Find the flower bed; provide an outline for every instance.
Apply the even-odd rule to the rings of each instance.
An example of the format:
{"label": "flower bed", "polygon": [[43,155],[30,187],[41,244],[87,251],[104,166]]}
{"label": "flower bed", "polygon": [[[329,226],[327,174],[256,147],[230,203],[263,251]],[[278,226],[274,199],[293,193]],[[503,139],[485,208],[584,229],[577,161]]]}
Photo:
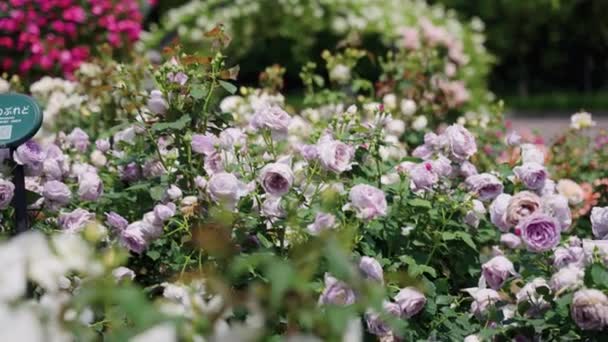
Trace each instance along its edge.
{"label": "flower bed", "polygon": [[[460,97],[459,91],[441,89],[441,79],[424,79],[411,93],[391,84],[391,68],[385,68],[385,93],[377,93],[372,82],[357,74],[354,67],[366,53],[355,48],[323,53],[329,72],[325,78],[308,65],[301,74],[307,89],[303,109],[294,109],[281,94],[283,68],[276,66],[263,70],[260,88],[237,88],[235,71],[222,50],[229,39],[220,27],[205,33],[214,49],[208,56],[187,55],[178,46],[166,49],[163,63],[154,66],[140,59],[127,66],[104,60],[80,65],[73,81],[43,79],[29,90],[44,105],[45,114],[54,113],[61,124],[47,125],[44,137],[23,144],[11,155],[4,149],[0,186],[1,228],[7,235],[13,233],[11,163],[24,164],[31,230],[0,243],[3,268],[0,301],[0,340],[128,340],[139,341],[374,340],[600,340],[608,328],[608,218],[606,133],[592,141],[581,132],[595,125],[589,113],[576,113],[566,137],[547,147],[535,137],[520,136],[500,121],[501,103],[486,105],[492,116],[462,114],[452,123],[446,110]],[[0,84],[0,90],[23,89],[16,78]],[[443,58],[417,56],[418,61],[448,61]]]}

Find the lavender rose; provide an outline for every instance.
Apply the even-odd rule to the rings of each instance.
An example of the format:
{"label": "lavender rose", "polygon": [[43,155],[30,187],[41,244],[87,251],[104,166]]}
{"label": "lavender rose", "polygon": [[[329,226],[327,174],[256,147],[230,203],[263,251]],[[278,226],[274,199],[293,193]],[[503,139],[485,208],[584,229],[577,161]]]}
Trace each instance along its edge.
{"label": "lavender rose", "polygon": [[546,180],[548,176],[547,172],[544,166],[538,163],[530,162],[514,168],[513,171],[516,175],[528,189],[539,190],[543,188]]}
{"label": "lavender rose", "polygon": [[96,173],[90,172],[86,172],[79,176],[79,183],[78,194],[81,200],[87,200],[92,201],[96,200],[100,197],[103,192],[103,183],[100,178]]}
{"label": "lavender rose", "polygon": [[79,208],[71,212],[61,213],[58,217],[58,222],[60,226],[63,230],[67,232],[74,233],[78,232],[85,228],[87,224],[91,222],[94,218],[94,214],[91,213],[83,209]]}
{"label": "lavender rose", "polygon": [[542,252],[550,250],[559,244],[561,230],[558,222],[552,217],[542,213],[538,213],[527,217],[519,222],[516,229],[520,230],[522,239],[529,251],[536,252]]}
{"label": "lavender rose", "polygon": [[511,225],[516,225],[523,219],[537,212],[540,212],[541,206],[541,199],[535,194],[531,192],[527,191],[523,191],[516,194],[511,198],[507,207],[506,216],[506,222]]}
{"label": "lavender rose", "polygon": [[267,164],[260,172],[259,181],[266,193],[276,197],[279,197],[287,193],[291,187],[294,181],[294,174],[290,167],[284,163],[278,162],[276,163]]}
{"label": "lavender rose", "polygon": [[387,203],[384,192],[381,190],[372,186],[364,184],[360,184],[355,186],[350,190],[349,197],[351,204],[357,211],[357,217],[367,220],[371,220],[377,217],[386,215],[387,207]]}
{"label": "lavender rose", "polygon": [[401,310],[401,316],[406,319],[408,319],[419,313],[424,307],[426,303],[426,298],[423,293],[419,291],[413,287],[407,287],[400,290],[399,293],[394,297],[395,301],[399,306]]}
{"label": "lavender rose", "polygon": [[121,231],[125,229],[129,224],[129,222],[123,217],[115,212],[111,211],[113,212],[106,213],[106,224],[115,229],[119,231]]}
{"label": "lavender rose", "polygon": [[69,203],[72,194],[68,186],[62,182],[53,180],[54,181],[49,181],[44,184],[43,191],[43,197],[48,200],[54,203],[62,205]]}
{"label": "lavender rose", "polygon": [[383,271],[382,267],[379,262],[375,259],[367,256],[363,256],[360,260],[359,265],[359,270],[361,271],[365,278],[377,281],[383,283],[384,280],[383,275]]}
{"label": "lavender rose", "polygon": [[482,265],[482,276],[485,281],[492,289],[497,290],[501,288],[509,277],[513,275],[517,275],[514,268],[513,264],[510,260],[503,256],[499,255],[500,256],[496,256],[487,262]]}
{"label": "lavender rose", "polygon": [[503,186],[499,179],[495,176],[488,173],[483,173],[468,177],[465,182],[470,191],[476,193],[479,199],[483,201],[491,200],[499,195],[503,192]]}
{"label": "lavender rose", "polygon": [[120,233],[120,241],[122,245],[131,251],[135,253],[140,254],[147,248],[149,243],[145,237],[144,229],[141,228],[142,225],[148,225],[140,221],[136,221],[130,225]]}
{"label": "lavender rose", "polygon": [[591,219],[593,235],[599,239],[608,239],[608,207],[594,207],[591,211],[591,215],[590,219]]}
{"label": "lavender rose", "polygon": [[118,166],[119,173],[121,180],[128,182],[134,182],[140,179],[141,177],[141,171],[140,166],[133,162],[130,163],[123,166]]}
{"label": "lavender rose", "polygon": [[433,168],[433,164],[430,162],[424,162],[411,168],[408,172],[410,178],[413,185],[413,190],[428,190],[432,188],[439,180],[438,174],[434,172]]}
{"label": "lavender rose", "polygon": [[336,219],[334,215],[327,213],[318,212],[316,215],[315,219],[313,223],[307,226],[308,232],[312,235],[317,235],[321,234],[321,232],[329,230],[335,227]]}
{"label": "lavender rose", "polygon": [[10,204],[14,195],[14,186],[12,182],[5,180],[0,179],[0,209],[4,209],[8,207]]}
{"label": "lavender rose", "polygon": [[566,247],[558,247],[554,250],[553,265],[556,269],[560,269],[569,266],[584,267],[585,259],[585,254],[583,248],[580,246],[570,246]]}
{"label": "lavender rose", "polygon": [[252,118],[250,123],[253,128],[257,130],[258,129],[266,128],[270,130],[275,138],[283,138],[287,135],[289,124],[291,119],[288,113],[276,105],[272,105],[265,103],[256,110]]}
{"label": "lavender rose", "polygon": [[247,194],[247,190],[244,184],[240,181],[231,173],[222,172],[213,175],[210,179],[207,186],[207,190],[210,196],[214,201],[222,204],[233,210],[240,198]]}
{"label": "lavender rose", "polygon": [[608,297],[601,291],[594,289],[583,289],[574,293],[571,306],[571,315],[576,324],[583,330],[602,330],[608,326]]}
{"label": "lavender rose", "polygon": [[491,222],[498,227],[500,231],[507,232],[513,225],[507,222],[507,209],[512,197],[511,195],[505,194],[504,193],[497,196],[491,204],[489,208]]}
{"label": "lavender rose", "polygon": [[516,294],[516,300],[517,304],[526,302],[530,304],[530,308],[526,311],[528,315],[535,316],[545,311],[551,307],[548,301],[542,295],[538,293],[537,289],[544,288],[550,293],[550,288],[545,279],[539,277],[534,279],[521,288]]}
{"label": "lavender rose", "polygon": [[568,200],[564,196],[560,195],[549,195],[542,198],[543,204],[543,211],[548,214],[554,217],[558,222],[562,231],[565,232],[569,231],[572,221],[570,207],[569,209]]}
{"label": "lavender rose", "polygon": [[166,203],[168,204],[159,204],[155,206],[153,210],[155,218],[159,221],[161,222],[165,222],[175,215],[176,211],[176,207],[175,204],[171,203]]}
{"label": "lavender rose", "polygon": [[71,133],[67,137],[68,143],[81,153],[84,153],[87,149],[90,143],[88,134],[79,128],[74,128]]}
{"label": "lavender rose", "polygon": [[448,127],[442,135],[446,140],[449,151],[449,156],[458,161],[463,161],[468,159],[477,152],[477,148],[475,139],[471,133],[461,125],[455,124]]}
{"label": "lavender rose", "polygon": [[461,176],[467,178],[471,176],[479,174],[475,166],[471,163],[467,161],[463,161],[460,167],[459,171]]}
{"label": "lavender rose", "polygon": [[165,100],[161,91],[159,90],[152,90],[148,99],[147,106],[150,111],[155,114],[161,114],[159,115],[165,114],[169,106]]}
{"label": "lavender rose", "polygon": [[584,269],[572,265],[562,268],[551,277],[550,284],[551,289],[556,293],[556,296],[565,291],[577,289],[583,285],[584,273]]}
{"label": "lavender rose", "polygon": [[205,155],[210,155],[217,151],[215,147],[219,142],[217,138],[212,134],[207,134],[196,134],[192,135],[191,147],[193,152]]}
{"label": "lavender rose", "polygon": [[511,249],[516,249],[520,246],[522,242],[520,238],[516,235],[511,233],[501,234],[500,242],[504,245]]}
{"label": "lavender rose", "polygon": [[480,222],[481,218],[485,215],[486,211],[486,210],[482,202],[478,200],[473,200],[473,208],[467,212],[464,218],[465,223],[474,228],[477,228]]}
{"label": "lavender rose", "polygon": [[111,145],[109,139],[105,138],[107,139],[100,139],[96,140],[95,144],[97,149],[103,153],[105,153],[109,151],[111,147]]}
{"label": "lavender rose", "polygon": [[[365,319],[368,330],[371,334],[375,335],[380,337],[390,335],[391,331],[390,325],[385,322],[385,319],[383,319],[383,315],[372,311],[368,311],[365,315]],[[383,308],[386,314],[390,315],[396,318],[400,318],[401,314],[401,309],[398,304],[386,301],[383,304]]]}
{"label": "lavender rose", "polygon": [[482,289],[475,288],[471,289],[465,289],[473,298],[473,302],[471,304],[470,312],[474,315],[479,319],[484,319],[487,315],[488,311],[497,303],[501,300],[500,295],[495,290],[491,289]]}
{"label": "lavender rose", "polygon": [[319,299],[319,303],[325,305],[335,305],[346,306],[354,304],[356,296],[353,290],[347,285],[343,282],[337,279],[326,273],[325,276],[325,288]]}
{"label": "lavender rose", "polygon": [[30,140],[20,146],[14,151],[13,158],[17,164],[22,165],[28,166],[35,169],[40,168],[42,164],[46,158],[46,153],[38,143],[32,140]]}
{"label": "lavender rose", "polygon": [[336,140],[334,140],[328,135],[321,138],[317,144],[318,157],[321,164],[325,169],[339,174],[343,172],[351,169],[352,158],[354,157],[354,148],[351,146]]}

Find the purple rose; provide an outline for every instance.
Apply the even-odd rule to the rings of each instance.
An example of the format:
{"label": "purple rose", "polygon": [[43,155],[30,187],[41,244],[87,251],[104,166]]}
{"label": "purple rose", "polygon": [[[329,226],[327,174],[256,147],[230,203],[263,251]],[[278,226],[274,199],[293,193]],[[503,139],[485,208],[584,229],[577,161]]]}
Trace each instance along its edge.
{"label": "purple rose", "polygon": [[192,137],[191,146],[193,152],[201,154],[208,156],[217,151],[215,147],[218,143],[218,139],[213,134],[207,133],[209,134],[194,134]]}
{"label": "purple rose", "polygon": [[17,164],[24,165],[36,169],[41,168],[44,161],[46,157],[46,153],[37,142],[30,140],[20,146],[14,151],[13,158]]}
{"label": "purple rose", "polygon": [[107,139],[100,139],[96,140],[95,144],[97,149],[102,152],[105,153],[109,151],[111,147],[111,145],[109,139],[105,138]]}
{"label": "purple rose", "polygon": [[514,234],[511,233],[501,234],[500,242],[504,245],[511,249],[517,249],[521,244],[522,243],[521,238]]}
{"label": "purple rose", "polygon": [[147,104],[148,109],[155,114],[161,114],[159,115],[165,114],[169,106],[165,100],[161,91],[159,90],[153,90],[150,94]]}
{"label": "purple rose", "polygon": [[291,119],[288,113],[286,112],[278,106],[264,103],[255,111],[250,123],[253,128],[257,130],[265,128],[270,130],[272,133],[274,138],[282,138],[286,136],[288,132],[288,127]]}
{"label": "purple rose", "polygon": [[465,223],[474,228],[477,228],[482,217],[485,215],[486,211],[484,206],[482,202],[478,200],[474,200],[472,201],[473,205],[473,208],[467,212],[464,218]]}
{"label": "purple rose", "polygon": [[267,196],[269,197],[265,198],[262,204],[261,212],[262,216],[269,218],[281,218],[285,217],[287,213],[281,204],[281,197]]}
{"label": "purple rose", "polygon": [[463,161],[468,159],[477,152],[477,148],[475,139],[471,133],[461,125],[455,124],[448,127],[442,135],[446,140],[449,152],[449,156],[458,161]]}
{"label": "purple rose", "polygon": [[119,231],[123,230],[128,226],[129,222],[123,217],[115,212],[110,212],[105,214],[106,216],[106,223],[111,227]]}
{"label": "purple rose", "polygon": [[495,306],[495,304],[501,300],[500,295],[495,290],[491,289],[485,289],[474,288],[465,290],[473,297],[473,301],[471,304],[471,313],[479,319],[484,319],[487,315],[488,311]]}
{"label": "purple rose", "polygon": [[437,175],[442,177],[446,177],[452,174],[452,168],[451,161],[443,155],[439,155],[437,158],[431,161],[432,165],[432,169]]}
{"label": "purple rose", "polygon": [[100,197],[103,192],[103,183],[100,177],[95,173],[91,172],[87,172],[79,175],[79,183],[78,194],[81,200],[85,200],[94,201]]}
{"label": "purple rose", "polygon": [[427,161],[422,163],[415,166],[409,170],[408,174],[413,184],[413,189],[417,191],[418,190],[428,190],[432,188],[439,180],[437,173],[435,173],[433,167],[433,163]]}
{"label": "purple rose", "polygon": [[180,188],[175,185],[172,184],[167,190],[166,193],[167,197],[171,200],[174,201],[178,200],[183,197],[183,194]]}
{"label": "purple rose", "polygon": [[8,207],[10,204],[14,195],[14,186],[12,182],[5,180],[0,179],[0,209],[4,209]]}
{"label": "purple rose", "polygon": [[224,150],[228,151],[232,151],[234,147],[243,146],[246,142],[246,136],[241,129],[237,128],[226,128],[220,133],[219,137],[219,141],[220,145]]}
{"label": "purple rose", "polygon": [[360,260],[359,265],[359,269],[362,273],[365,278],[373,280],[382,283],[384,282],[382,265],[381,267],[380,263],[376,259],[367,256],[363,256]]}
{"label": "purple rose", "polygon": [[318,159],[319,153],[316,145],[300,144],[295,147],[298,152],[305,160],[310,161]]}
{"label": "purple rose", "polygon": [[572,222],[571,213],[568,203],[568,199],[561,195],[549,195],[542,198],[544,212],[552,216],[556,219],[560,226],[561,231],[565,232],[569,231]]}
{"label": "purple rose", "polygon": [[235,207],[241,197],[245,196],[248,192],[244,184],[240,181],[231,173],[222,172],[213,175],[208,182],[207,189],[212,200],[216,202],[224,205],[231,209]]}
{"label": "purple rose", "polygon": [[319,299],[319,303],[323,305],[333,305],[346,306],[354,304],[356,299],[356,296],[354,292],[348,285],[326,273],[325,276],[325,288]]}
{"label": "purple rose", "polygon": [[561,230],[558,222],[552,217],[542,213],[536,213],[525,218],[517,225],[516,229],[520,231],[522,239],[529,251],[536,252],[542,252],[550,250],[555,247],[559,243],[561,235],[560,234]]}
{"label": "purple rose", "polygon": [[485,281],[491,288],[495,290],[499,290],[504,284],[507,279],[511,276],[516,274],[513,264],[510,260],[503,256],[496,256],[490,260],[482,265],[482,276]]}
{"label": "purple rose", "polygon": [[88,134],[79,128],[74,128],[71,133],[67,137],[67,142],[73,147],[80,152],[83,153],[86,151],[90,143]]}
{"label": "purple rose", "polygon": [[470,191],[476,193],[479,199],[483,201],[491,200],[495,198],[503,192],[503,186],[499,179],[493,175],[486,173],[481,173],[483,174],[474,175],[467,178],[465,182]]}
{"label": "purple rose", "polygon": [[79,208],[71,212],[61,213],[58,217],[58,222],[61,228],[67,232],[74,233],[78,232],[85,228],[87,224],[91,222],[94,218],[94,214],[91,213],[83,209]]}
{"label": "purple rose", "polygon": [[260,172],[259,181],[266,193],[276,197],[279,197],[287,193],[291,187],[294,181],[294,174],[290,167],[284,163],[277,162],[275,163],[267,164]]}
{"label": "purple rose", "polygon": [[175,73],[175,74],[171,72],[167,74],[167,79],[171,82],[181,85],[185,85],[188,80],[188,76],[184,73],[180,71],[180,72]]}
{"label": "purple rose", "polygon": [[412,156],[415,157],[425,160],[429,159],[433,154],[434,153],[434,149],[429,146],[425,144],[417,147],[412,152]]}
{"label": "purple rose", "polygon": [[134,162],[131,162],[131,163],[124,165],[118,167],[119,172],[121,180],[128,182],[134,182],[140,179],[141,177],[141,170],[139,165]]}
{"label": "purple rose", "polygon": [[351,169],[352,160],[355,151],[353,147],[337,140],[333,140],[331,136],[327,135],[321,138],[317,144],[318,157],[321,165],[328,170],[338,174]]}
{"label": "purple rose", "polygon": [[45,183],[43,189],[43,197],[48,200],[57,204],[64,205],[69,203],[72,194],[68,186],[62,182],[53,180]]}
{"label": "purple rose", "polygon": [[372,186],[364,184],[360,184],[355,186],[350,190],[349,197],[351,204],[357,211],[357,217],[366,220],[371,220],[380,216],[385,216],[387,211],[387,203],[384,192],[381,190]]}
{"label": "purple rose", "polygon": [[158,160],[149,160],[147,161],[146,161],[143,167],[143,174],[145,178],[149,179],[159,177],[165,174],[166,170],[162,163]]}
{"label": "purple rose", "polygon": [[401,310],[401,317],[408,319],[419,313],[424,307],[426,303],[426,298],[424,294],[413,287],[407,287],[400,290],[398,294],[394,298],[396,303],[398,304]]}
{"label": "purple rose", "polygon": [[161,222],[165,222],[175,215],[176,211],[176,207],[174,203],[169,203],[167,204],[159,204],[155,206],[153,211],[156,219]]}
{"label": "purple rose", "polygon": [[[391,331],[390,325],[386,323],[382,315],[373,311],[368,311],[365,315],[365,319],[368,330],[371,334],[375,335],[380,337],[389,335]],[[383,304],[383,308],[386,314],[390,315],[396,318],[400,318],[401,314],[401,310],[398,304],[386,301]]]}
{"label": "purple rose", "polygon": [[468,161],[464,161],[460,166],[459,172],[462,177],[467,178],[471,176],[479,174],[476,168],[473,164]]}
{"label": "purple rose", "polygon": [[574,293],[571,305],[571,315],[576,324],[583,330],[602,330],[608,326],[608,297],[601,291],[594,289],[583,289]]}
{"label": "purple rose", "polygon": [[148,241],[146,240],[144,231],[141,227],[146,224],[141,221],[138,221],[131,224],[123,230],[120,234],[120,240],[121,244],[131,251],[140,254],[148,247]]}
{"label": "purple rose", "polygon": [[204,164],[204,169],[207,174],[210,175],[224,171],[224,161],[223,154],[221,153],[215,152],[205,157]]}
{"label": "purple rose", "polygon": [[553,265],[556,269],[560,269],[572,265],[578,267],[584,267],[585,260],[585,256],[584,249],[580,246],[569,246],[567,247],[558,247],[554,250]]}
{"label": "purple rose", "polygon": [[544,166],[538,163],[533,162],[529,162],[514,168],[513,171],[526,187],[533,190],[539,190],[543,188],[548,175],[546,170]]}
{"label": "purple rose", "polygon": [[601,239],[608,239],[608,207],[594,207],[591,211],[590,219],[592,224],[592,228],[593,234],[596,238]]}
{"label": "purple rose", "polygon": [[507,209],[511,199],[511,195],[505,194],[504,193],[497,196],[491,204],[489,208],[490,214],[490,219],[492,223],[498,227],[500,231],[506,232],[510,229],[512,225],[508,223],[507,218]]}
{"label": "purple rose", "polygon": [[312,235],[317,235],[321,234],[321,232],[329,230],[335,227],[336,219],[334,215],[327,213],[318,212],[316,215],[315,220],[312,224],[308,225],[307,228],[308,232]]}

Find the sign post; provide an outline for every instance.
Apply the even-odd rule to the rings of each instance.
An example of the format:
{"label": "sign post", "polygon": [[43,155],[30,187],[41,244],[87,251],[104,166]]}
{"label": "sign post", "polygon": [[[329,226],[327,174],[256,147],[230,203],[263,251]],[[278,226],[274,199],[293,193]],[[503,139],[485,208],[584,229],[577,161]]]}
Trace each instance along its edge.
{"label": "sign post", "polygon": [[[34,100],[26,95],[10,93],[8,94],[0,94],[0,148],[9,148],[12,156],[19,146],[34,136],[41,126],[42,122],[42,114],[40,108]],[[13,182],[15,186],[15,191],[12,204],[15,210],[15,226],[17,233],[25,231],[29,228],[27,210],[26,194],[24,172],[24,166],[14,162],[13,157]]]}

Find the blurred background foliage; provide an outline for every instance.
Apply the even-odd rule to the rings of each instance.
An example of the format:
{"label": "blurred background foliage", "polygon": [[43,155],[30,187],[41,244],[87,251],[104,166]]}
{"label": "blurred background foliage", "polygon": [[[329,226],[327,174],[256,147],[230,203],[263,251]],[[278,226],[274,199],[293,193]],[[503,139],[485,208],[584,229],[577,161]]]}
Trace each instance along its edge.
{"label": "blurred background foliage", "polygon": [[[582,108],[590,110],[600,110],[608,107],[608,20],[604,19],[608,10],[608,1],[604,0],[427,0],[432,4],[442,4],[449,8],[455,9],[460,17],[467,20],[477,17],[484,21],[487,38],[486,45],[497,60],[490,74],[490,88],[502,98],[506,99],[511,107],[537,110],[548,109],[576,110]],[[243,76],[252,80],[255,76],[247,74],[248,65],[268,65],[268,54],[293,56],[289,51],[289,40],[273,45],[272,51],[268,51],[268,40],[243,61]],[[156,23],[169,10],[185,4],[186,0],[160,0],[148,20]],[[338,38],[316,32],[318,46],[312,47],[310,59],[319,59],[319,53],[324,47],[335,43]],[[285,64],[289,70],[290,64],[299,65],[301,61],[287,57]],[[288,79],[288,85],[298,81]],[[266,22],[259,25],[272,24]]]}
{"label": "blurred background foliage", "polygon": [[605,16],[608,11],[608,1],[599,0],[432,0],[433,3],[441,3],[456,10],[463,18],[479,17],[484,21],[487,38],[486,46],[497,57],[497,61],[491,73],[490,79],[491,89],[509,100],[508,105],[533,109],[575,109],[583,107],[587,109],[604,109],[608,107],[608,23]]}

